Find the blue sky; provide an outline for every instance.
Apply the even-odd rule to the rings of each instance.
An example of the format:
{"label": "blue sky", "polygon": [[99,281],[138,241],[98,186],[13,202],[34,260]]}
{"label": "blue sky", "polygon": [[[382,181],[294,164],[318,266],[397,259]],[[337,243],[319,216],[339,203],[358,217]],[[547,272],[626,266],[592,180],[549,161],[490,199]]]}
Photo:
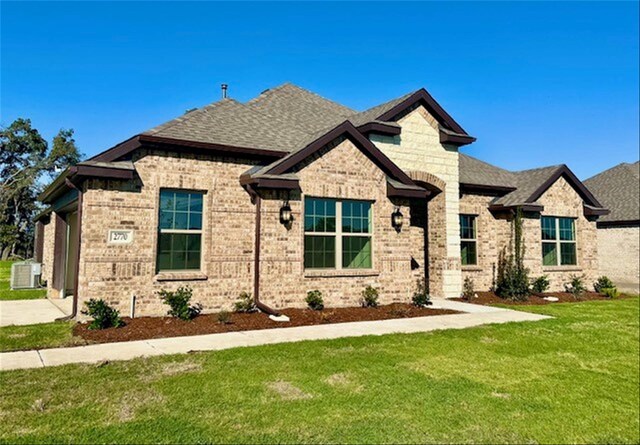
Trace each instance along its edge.
{"label": "blue sky", "polygon": [[230,96],[244,102],[267,88],[289,81],[357,109],[364,109],[424,86],[477,141],[462,151],[505,168],[520,169],[566,162],[582,179],[618,163],[637,161],[639,152],[639,3],[203,3],[93,3],[1,3],[0,123],[7,125],[17,117],[28,117],[49,140],[60,128],[74,128],[80,149],[89,156],[193,108],[219,99],[221,82],[229,83]]}

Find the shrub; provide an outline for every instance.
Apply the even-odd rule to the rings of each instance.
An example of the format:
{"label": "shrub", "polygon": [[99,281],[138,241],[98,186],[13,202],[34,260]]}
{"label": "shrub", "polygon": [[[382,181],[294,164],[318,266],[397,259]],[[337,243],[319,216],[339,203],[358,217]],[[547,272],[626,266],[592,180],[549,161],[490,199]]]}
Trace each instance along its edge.
{"label": "shrub", "polygon": [[189,304],[192,297],[192,290],[189,286],[184,287],[180,286],[175,292],[162,289],[158,294],[163,302],[170,307],[170,309],[167,314],[182,320],[190,320],[200,314],[202,307],[200,304],[191,305]]}
{"label": "shrub", "polygon": [[235,302],[234,307],[234,312],[245,312],[243,313],[256,312],[257,308],[251,294],[246,292],[242,292],[239,297],[239,299]]}
{"label": "shrub", "polygon": [[496,294],[503,298],[522,301],[527,300],[528,296],[530,292],[529,287],[528,269],[524,267],[524,261],[525,248],[522,235],[523,231],[522,226],[522,213],[519,208],[512,222],[512,234],[509,249],[505,248],[500,252],[498,262],[498,270],[496,284]]}
{"label": "shrub", "polygon": [[378,306],[378,298],[379,294],[377,289],[371,286],[367,286],[362,292],[362,306],[365,307],[374,307],[374,308]]}
{"label": "shrub", "polygon": [[603,289],[612,288],[617,288],[614,284],[609,278],[605,276],[600,276],[597,280],[593,285],[596,292],[601,293]]}
{"label": "shrub", "polygon": [[90,316],[92,320],[87,329],[104,329],[114,327],[120,327],[124,325],[124,323],[121,319],[117,310],[111,307],[102,299],[93,299],[93,298],[86,302],[85,303],[86,309],[81,311],[82,314]]}
{"label": "shrub", "polygon": [[230,312],[223,310],[217,314],[217,321],[221,324],[227,324],[231,323],[231,316]]}
{"label": "shrub", "polygon": [[432,304],[430,296],[427,291],[425,281],[424,279],[418,279],[417,282],[416,290],[413,295],[412,302],[415,306],[420,307],[424,307]]}
{"label": "shrub", "polygon": [[473,298],[475,293],[473,280],[469,277],[465,277],[463,284],[463,288],[462,297],[466,300],[471,302]]}
{"label": "shrub", "polygon": [[533,291],[537,293],[542,293],[546,291],[549,287],[550,283],[548,279],[547,275],[542,275],[533,280],[531,284],[532,286]]}
{"label": "shrub", "polygon": [[600,292],[608,298],[616,298],[619,294],[616,287],[611,287],[613,288],[602,288]]}
{"label": "shrub", "polygon": [[565,290],[573,295],[576,300],[581,298],[583,294],[587,289],[584,283],[583,277],[578,275],[572,275],[569,282],[564,284]]}
{"label": "shrub", "polygon": [[307,304],[310,309],[319,311],[325,308],[324,307],[322,293],[318,290],[315,290],[307,292],[307,296],[305,300]]}

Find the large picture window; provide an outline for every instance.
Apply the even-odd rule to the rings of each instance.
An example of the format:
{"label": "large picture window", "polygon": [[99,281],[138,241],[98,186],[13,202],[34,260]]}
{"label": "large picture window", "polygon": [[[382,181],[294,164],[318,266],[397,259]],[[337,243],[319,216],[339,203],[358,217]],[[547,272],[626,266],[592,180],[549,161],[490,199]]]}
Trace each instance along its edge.
{"label": "large picture window", "polygon": [[461,259],[462,265],[477,265],[477,239],[476,216],[472,215],[460,215],[460,226],[461,248]]}
{"label": "large picture window", "polygon": [[542,253],[543,263],[544,266],[572,265],[577,265],[575,226],[575,220],[572,218],[562,218],[543,216],[541,220]]}
{"label": "large picture window", "polygon": [[372,207],[370,202],[362,201],[323,199],[307,197],[304,202],[305,208],[304,265],[306,269],[367,269],[372,267]]}
{"label": "large picture window", "polygon": [[169,190],[161,190],[160,197],[159,232],[157,266],[158,271],[193,270],[199,270],[201,263],[202,226],[203,210],[203,194],[196,192]]}

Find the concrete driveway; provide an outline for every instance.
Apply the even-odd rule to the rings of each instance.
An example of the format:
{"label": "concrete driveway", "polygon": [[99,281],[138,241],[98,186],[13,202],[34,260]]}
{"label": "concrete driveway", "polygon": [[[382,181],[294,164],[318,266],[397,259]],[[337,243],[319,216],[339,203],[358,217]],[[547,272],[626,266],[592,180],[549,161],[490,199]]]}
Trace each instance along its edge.
{"label": "concrete driveway", "polygon": [[53,301],[48,299],[28,300],[16,300],[0,301],[0,327],[15,325],[26,325],[52,322],[56,319],[68,315],[71,311],[72,298],[66,298]]}

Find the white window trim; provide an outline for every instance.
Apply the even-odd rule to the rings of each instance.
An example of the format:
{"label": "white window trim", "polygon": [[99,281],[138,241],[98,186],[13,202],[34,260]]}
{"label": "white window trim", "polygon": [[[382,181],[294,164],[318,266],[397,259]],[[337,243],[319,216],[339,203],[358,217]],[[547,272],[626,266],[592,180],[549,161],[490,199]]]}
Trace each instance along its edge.
{"label": "white window trim", "polygon": [[[542,244],[556,244],[556,264],[552,264],[544,265],[544,255],[541,259],[543,267],[574,267],[578,266],[577,234],[576,225],[576,218],[546,215],[542,217],[554,218],[555,222],[555,226],[556,240],[547,240],[541,239]],[[575,244],[575,264],[562,264],[561,253],[561,244]],[[573,228],[573,240],[560,240],[560,219],[569,219],[573,221],[572,230]],[[541,222],[541,229],[540,233],[542,239],[542,219]]]}
{"label": "white window trim", "polygon": [[[336,241],[335,244],[335,258],[334,262],[336,266],[332,268],[303,268],[308,271],[321,270],[337,270],[372,271],[374,268],[374,216],[374,202],[368,200],[346,199],[341,199],[324,197],[310,196],[305,196],[304,198],[331,200],[335,201],[336,207],[336,232],[309,232],[304,229],[304,220],[303,223],[303,236],[321,236],[334,237]],[[354,236],[365,237],[371,239],[371,268],[351,268],[343,267],[342,260],[342,241],[343,237],[351,237]],[[351,201],[368,202],[371,206],[371,213],[369,218],[370,232],[364,233],[342,232],[342,207],[343,201]],[[304,237],[303,240],[303,266],[304,264],[304,257],[305,253],[304,246]],[[303,208],[303,218],[307,209]],[[303,199],[303,207],[306,205]]]}
{"label": "white window trim", "polygon": [[[464,217],[468,217],[473,218],[473,232],[474,238],[462,238],[462,236],[460,238],[461,243],[464,242],[473,242],[475,245],[475,263],[469,263],[462,265],[464,266],[478,266],[478,253],[477,230],[477,215],[471,214],[461,214],[458,216]],[[460,232],[462,234],[462,226]]]}

